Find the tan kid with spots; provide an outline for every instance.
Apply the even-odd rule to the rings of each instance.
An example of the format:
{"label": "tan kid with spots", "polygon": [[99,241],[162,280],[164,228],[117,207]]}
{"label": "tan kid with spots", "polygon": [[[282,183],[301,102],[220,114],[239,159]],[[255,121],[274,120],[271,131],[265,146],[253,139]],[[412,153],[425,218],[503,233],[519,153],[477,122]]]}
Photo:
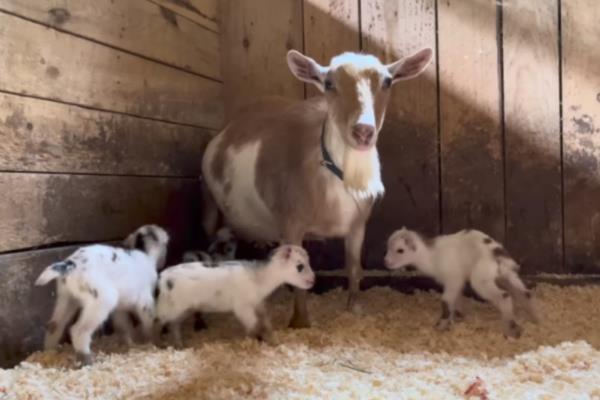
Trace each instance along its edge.
{"label": "tan kid with spots", "polygon": [[442,235],[432,239],[426,239],[414,231],[403,228],[391,234],[388,240],[385,264],[387,268],[409,270],[412,266],[422,273],[433,278],[443,286],[442,305],[442,314],[436,326],[441,330],[447,330],[458,319],[462,317],[463,289],[468,281],[477,294],[494,305],[500,312],[502,316],[504,335],[515,338],[521,336],[522,328],[515,322],[514,303],[522,304],[532,321],[537,322],[538,318],[532,303],[531,293],[518,276],[519,266],[510,256],[503,246],[480,231],[467,229],[454,234]]}

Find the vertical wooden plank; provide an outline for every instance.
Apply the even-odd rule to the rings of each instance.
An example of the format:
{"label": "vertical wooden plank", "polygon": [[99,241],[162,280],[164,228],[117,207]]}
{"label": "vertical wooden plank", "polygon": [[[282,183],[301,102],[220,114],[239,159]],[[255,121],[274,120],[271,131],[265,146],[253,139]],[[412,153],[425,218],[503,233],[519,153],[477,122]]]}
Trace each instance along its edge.
{"label": "vertical wooden plank", "polygon": [[[348,0],[344,1],[334,0],[304,0],[304,47],[305,53],[323,65],[327,65],[332,57],[346,51],[360,51],[359,19],[359,0]],[[307,96],[313,96],[321,93],[312,85],[307,85]]]}
{"label": "vertical wooden plank", "polygon": [[[359,0],[303,0],[303,16],[304,52],[322,65],[328,65],[332,57],[347,51],[359,52],[360,48],[359,17]],[[323,242],[306,243],[311,259],[311,263],[316,270],[342,268],[344,263],[343,239],[331,239]],[[310,84],[306,84],[306,97],[318,95],[322,95],[320,91]]]}
{"label": "vertical wooden plank", "polygon": [[600,8],[596,0],[571,0],[562,2],[562,55],[563,109],[564,201],[565,253],[566,269],[570,272],[598,271],[600,264],[600,93],[600,54],[598,50],[598,41],[600,37]]}
{"label": "vertical wooden plank", "polygon": [[[376,205],[370,221],[365,248],[367,265],[380,268],[386,238],[394,230],[404,225],[431,234],[437,234],[439,229],[438,125],[437,118],[437,81],[435,60],[424,75],[412,80],[396,84],[387,111],[385,123],[381,133],[378,146],[382,163],[383,179],[386,189],[384,199]],[[377,0],[361,2],[363,46],[365,51],[377,55],[384,62],[388,63],[426,47],[435,48],[435,0]]]}
{"label": "vertical wooden plank", "polygon": [[266,95],[282,95],[292,98],[302,98],[304,94],[302,83],[293,77],[288,68],[285,55],[290,48],[302,50],[302,0],[225,0],[220,3],[221,18],[222,62],[226,113],[229,117],[234,110],[259,96]]}
{"label": "vertical wooden plank", "polygon": [[503,9],[503,43],[506,167],[506,201],[507,223],[506,244],[515,258],[519,260],[525,272],[558,272],[562,270],[562,221],[561,188],[559,80],[558,41],[558,1],[538,0],[511,0]]}
{"label": "vertical wooden plank", "polygon": [[500,123],[500,100],[498,63],[496,2],[490,0],[444,0],[438,2],[440,109],[442,196],[442,226],[446,233],[469,227],[481,229],[499,240],[504,240],[504,217],[502,143]]}

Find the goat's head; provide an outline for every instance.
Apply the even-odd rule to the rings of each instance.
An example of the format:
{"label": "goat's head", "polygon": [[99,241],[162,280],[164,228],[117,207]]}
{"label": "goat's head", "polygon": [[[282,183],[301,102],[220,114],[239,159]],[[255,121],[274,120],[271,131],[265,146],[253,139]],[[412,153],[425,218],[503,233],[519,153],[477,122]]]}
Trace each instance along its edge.
{"label": "goat's head", "polygon": [[335,125],[334,130],[340,133],[344,142],[353,149],[361,151],[371,149],[375,144],[382,125],[392,85],[397,82],[413,78],[422,73],[431,61],[433,52],[431,48],[425,48],[412,55],[387,65],[382,64],[376,56],[353,53],[344,53],[333,58],[328,66],[321,66],[314,60],[294,50],[288,51],[287,60],[290,70],[300,80],[313,84],[324,93],[328,104],[331,122]]}
{"label": "goat's head", "polygon": [[308,289],[312,288],[315,282],[315,274],[310,265],[308,253],[302,247],[293,245],[282,245],[273,250],[269,262],[277,266],[275,269],[280,275],[286,283],[302,289]]}
{"label": "goat's head", "polygon": [[409,271],[414,270],[423,252],[426,251],[425,247],[421,239],[417,233],[403,227],[403,228],[392,233],[387,242],[387,250],[384,261],[385,265],[388,269],[394,270],[397,269]]}
{"label": "goat's head", "polygon": [[169,235],[164,229],[156,225],[144,225],[128,236],[123,243],[126,248],[140,250],[156,260],[156,266],[158,270],[162,269],[164,267],[166,260],[167,247],[169,240]]}

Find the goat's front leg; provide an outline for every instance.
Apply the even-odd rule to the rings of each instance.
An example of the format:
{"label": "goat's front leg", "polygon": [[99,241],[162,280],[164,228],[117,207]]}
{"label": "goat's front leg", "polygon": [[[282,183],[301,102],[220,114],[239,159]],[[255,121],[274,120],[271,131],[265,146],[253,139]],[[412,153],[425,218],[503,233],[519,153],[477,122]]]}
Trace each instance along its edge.
{"label": "goat's front leg", "polygon": [[[289,327],[294,328],[310,328],[310,321],[307,309],[307,291],[299,288],[294,288],[294,308],[292,317],[289,324]],[[297,229],[287,227],[283,229],[283,240],[281,244],[287,244],[301,246],[304,235],[304,233]]]}
{"label": "goat's front leg", "polygon": [[361,311],[358,297],[360,292],[360,281],[362,277],[362,272],[361,255],[366,223],[363,220],[358,223],[355,223],[348,234],[345,238],[345,260],[348,277],[348,286],[349,290],[347,304],[347,309],[352,312],[357,313]]}

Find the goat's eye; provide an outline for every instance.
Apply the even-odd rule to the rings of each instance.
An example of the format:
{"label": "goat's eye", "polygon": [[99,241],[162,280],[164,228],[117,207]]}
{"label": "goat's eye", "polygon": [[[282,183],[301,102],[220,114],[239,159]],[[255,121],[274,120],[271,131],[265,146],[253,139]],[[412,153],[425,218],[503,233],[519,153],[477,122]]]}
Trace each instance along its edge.
{"label": "goat's eye", "polygon": [[296,267],[296,268],[299,273],[303,271],[304,269],[304,264],[298,264]]}
{"label": "goat's eye", "polygon": [[404,253],[404,249],[400,248],[398,248],[397,251],[397,253],[401,254]]}
{"label": "goat's eye", "polygon": [[382,84],[382,88],[387,89],[389,89],[391,86],[392,82],[392,78],[390,77],[385,77]]}
{"label": "goat's eye", "polygon": [[330,91],[334,89],[334,85],[332,81],[330,80],[325,80],[324,85],[324,87],[326,91]]}

